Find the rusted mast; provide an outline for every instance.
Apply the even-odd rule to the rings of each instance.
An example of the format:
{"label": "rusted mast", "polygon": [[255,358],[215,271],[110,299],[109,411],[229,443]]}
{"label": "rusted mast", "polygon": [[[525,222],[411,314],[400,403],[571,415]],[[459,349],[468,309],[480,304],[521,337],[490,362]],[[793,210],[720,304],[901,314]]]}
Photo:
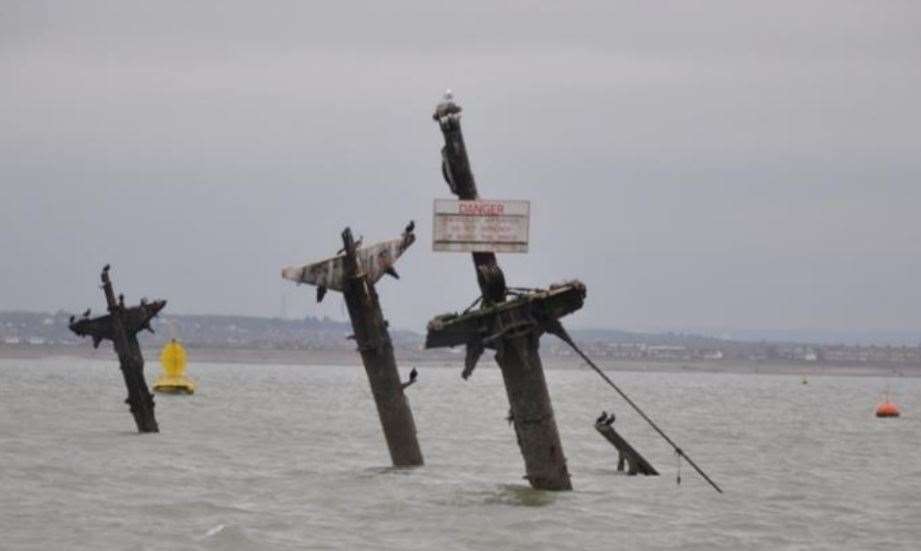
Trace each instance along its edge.
{"label": "rusted mast", "polygon": [[72,315],[69,329],[79,336],[90,336],[96,349],[103,339],[111,340],[118,357],[128,394],[126,401],[129,405],[139,432],[143,433],[160,432],[154,413],[154,401],[146,382],[143,371],[144,362],[137,336],[138,332],[144,329],[154,332],[149,323],[166,305],[166,300],[154,301],[149,303],[142,299],[139,305],[125,308],[123,295],[119,295],[117,302],[109,274],[109,265],[103,268],[101,277],[109,314],[90,319],[88,309],[81,320],[76,320]]}
{"label": "rusted mast", "polygon": [[416,371],[411,371],[409,382],[401,383],[386,322],[383,316],[374,285],[385,274],[398,277],[394,267],[395,261],[416,241],[413,232],[414,225],[411,221],[399,238],[364,247],[356,243],[349,228],[342,231],[343,248],[337,256],[302,266],[290,266],[282,269],[282,278],[299,283],[305,283],[317,286],[317,301],[321,302],[328,289],[341,291],[345,298],[353,330],[353,337],[357,343],[372,391],[393,464],[397,466],[418,466],[424,464],[416,435],[416,430],[412,414],[404,389],[415,381]]}
{"label": "rusted mast", "polygon": [[350,229],[346,228],[342,234],[344,253],[344,273],[343,290],[356,342],[364,364],[392,461],[394,466],[420,466],[424,463],[417,437],[413,416],[400,379],[388,330],[374,286],[362,271],[357,252],[357,248]]}
{"label": "rusted mast", "polygon": [[655,468],[628,442],[613,428],[614,416],[612,413],[609,417],[604,411],[601,416],[596,420],[595,425],[596,430],[607,440],[613,445],[618,452],[618,458],[617,471],[623,471],[625,461],[628,466],[628,474],[632,475],[641,474],[649,476],[654,476],[659,474]]}
{"label": "rusted mast", "polygon": [[[554,415],[538,349],[542,328],[534,325],[525,312],[517,308],[504,311],[490,324],[499,329],[498,337],[493,339],[489,346],[496,349],[495,358],[502,372],[518,443],[525,462],[526,476],[533,488],[549,490],[571,490],[572,486]],[[461,109],[448,94],[432,116],[439,124],[446,143],[442,150],[442,173],[452,192],[461,200],[477,200],[478,193],[467,154],[460,124]],[[473,252],[473,259],[484,308],[505,303],[507,292],[505,278],[493,252]],[[468,344],[465,378],[469,375],[483,349],[482,343],[473,339]],[[427,346],[438,346],[433,337],[431,324]]]}

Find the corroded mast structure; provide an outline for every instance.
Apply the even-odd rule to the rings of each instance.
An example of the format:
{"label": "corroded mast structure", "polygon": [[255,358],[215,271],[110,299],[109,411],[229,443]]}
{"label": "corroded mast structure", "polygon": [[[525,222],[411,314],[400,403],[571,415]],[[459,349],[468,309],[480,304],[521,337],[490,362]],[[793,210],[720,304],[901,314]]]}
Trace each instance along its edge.
{"label": "corroded mast structure", "polygon": [[606,412],[602,412],[602,415],[595,421],[595,429],[607,440],[613,445],[618,452],[618,458],[617,471],[624,471],[625,462],[628,467],[628,474],[631,475],[641,474],[649,476],[654,476],[659,474],[655,468],[628,442],[613,428],[615,417],[613,413],[609,416]]}
{"label": "corroded mast structure", "polygon": [[105,265],[101,274],[102,285],[105,295],[109,314],[101,317],[89,318],[89,308],[84,314],[83,319],[77,320],[71,315],[69,329],[78,335],[92,337],[94,349],[105,339],[111,340],[118,357],[128,394],[126,401],[129,405],[139,432],[143,433],[160,432],[154,413],[154,401],[146,382],[143,371],[144,362],[137,336],[138,332],[145,329],[153,333],[150,322],[166,306],[166,301],[160,300],[148,303],[145,299],[141,299],[140,304],[132,307],[125,307],[124,296],[120,294],[117,301],[109,275],[109,265]]}
{"label": "corroded mast structure", "polygon": [[[575,280],[534,292],[510,293],[494,252],[473,252],[473,259],[482,298],[480,309],[436,317],[429,323],[426,348],[466,345],[467,351],[463,376],[467,379],[486,347],[496,350],[495,358],[502,372],[510,406],[510,416],[526,466],[526,477],[533,488],[551,490],[570,490],[572,486],[563,451],[538,350],[540,336],[545,332],[555,332],[559,318],[582,307],[585,295],[585,285]],[[461,108],[447,94],[444,101],[437,106],[433,118],[438,122],[446,143],[442,150],[442,173],[452,192],[461,200],[475,200],[479,198],[466,150],[460,123]]]}
{"label": "corroded mast structure", "polygon": [[412,371],[409,382],[401,382],[388,329],[378,299],[374,284],[385,273],[397,278],[393,265],[397,259],[415,240],[412,222],[400,238],[363,248],[356,243],[349,227],[342,232],[343,248],[340,255],[324,261],[300,267],[284,268],[282,277],[300,283],[308,283],[318,286],[318,302],[329,288],[343,292],[350,316],[354,337],[366,371],[392,461],[394,466],[419,466],[425,463],[418,443],[414,419],[404,389],[415,381],[416,371]]}

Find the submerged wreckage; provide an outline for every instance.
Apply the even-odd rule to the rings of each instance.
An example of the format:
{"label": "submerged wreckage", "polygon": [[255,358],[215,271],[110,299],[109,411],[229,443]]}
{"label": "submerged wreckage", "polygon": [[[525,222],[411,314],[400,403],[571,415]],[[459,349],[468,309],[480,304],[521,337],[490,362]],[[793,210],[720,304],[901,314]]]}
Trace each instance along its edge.
{"label": "submerged wreckage", "polygon": [[[472,255],[481,293],[479,309],[435,317],[428,325],[426,348],[462,345],[467,347],[463,377],[468,378],[486,348],[496,350],[495,358],[502,372],[510,407],[510,416],[525,463],[526,477],[534,488],[552,490],[570,490],[572,486],[563,451],[538,350],[540,337],[544,332],[562,330],[557,319],[582,307],[586,288],[581,282],[573,281],[542,290],[509,289],[494,252],[474,251]],[[479,197],[467,154],[460,123],[461,109],[447,93],[444,101],[437,106],[433,117],[441,129],[445,142],[442,152],[442,174],[452,192],[462,201],[476,201]]]}
{"label": "submerged wreckage", "polygon": [[342,233],[343,247],[337,256],[312,264],[284,268],[281,275],[284,279],[317,286],[317,302],[321,301],[328,288],[342,292],[347,305],[356,343],[364,364],[392,461],[394,466],[418,466],[423,464],[423,457],[418,443],[413,416],[404,390],[415,381],[417,373],[414,369],[406,383],[401,382],[386,321],[383,316],[374,285],[386,273],[398,279],[393,263],[415,242],[414,225],[411,221],[399,238],[363,248],[354,240],[350,229],[346,228]]}
{"label": "submerged wreckage", "polygon": [[145,329],[153,333],[150,323],[166,305],[166,300],[148,302],[143,298],[137,306],[125,307],[124,296],[120,294],[117,301],[109,275],[109,264],[102,269],[101,278],[109,314],[95,318],[89,318],[91,310],[87,309],[82,318],[78,320],[71,315],[69,329],[80,337],[88,336],[92,338],[94,348],[98,348],[103,340],[111,340],[119,360],[128,393],[127,401],[139,431],[143,433],[160,432],[154,413],[154,401],[143,374],[144,361],[136,334]]}
{"label": "submerged wreckage", "polygon": [[[454,243],[436,250],[466,250],[471,251],[481,295],[466,311],[434,317],[427,326],[426,348],[466,346],[465,364],[462,376],[468,379],[485,349],[495,350],[495,358],[501,370],[510,406],[509,419],[513,424],[526,469],[526,477],[535,489],[568,490],[572,487],[539,354],[539,339],[545,332],[555,335],[565,342],[657,432],[673,447],[680,460],[684,459],[717,491],[722,491],[573,341],[560,322],[561,318],[582,308],[586,294],[585,285],[576,280],[555,284],[546,289],[527,289],[508,287],[494,250],[525,252],[527,243],[515,229],[528,229],[519,219],[518,226],[512,220],[505,226],[499,221],[486,223],[486,227],[499,228],[492,248],[482,248],[475,231],[470,230],[477,222],[459,221]],[[467,154],[460,123],[461,110],[449,92],[436,108],[433,118],[439,125],[446,143],[442,149],[442,174],[450,189],[460,200],[456,210],[462,215],[465,211],[493,216],[501,215],[505,202],[483,202],[479,197]],[[614,420],[605,416],[596,423],[597,430],[616,447],[632,473],[656,474],[655,469],[609,425]]]}
{"label": "submerged wreckage", "polygon": [[[435,316],[427,325],[426,348],[466,346],[462,377],[468,380],[486,349],[493,350],[502,375],[509,403],[509,415],[525,465],[526,477],[533,489],[572,490],[572,486],[539,353],[539,340],[547,332],[560,338],[672,446],[680,461],[684,460],[718,491],[722,491],[572,340],[559,320],[583,307],[586,296],[586,285],[574,279],[539,289],[509,287],[495,252],[526,252],[530,210],[529,201],[481,201],[468,159],[460,122],[461,109],[448,93],[433,115],[444,137],[441,172],[451,191],[459,200],[436,200],[433,246],[434,250],[471,252],[480,295],[466,311]],[[401,381],[386,321],[374,285],[386,274],[398,279],[394,264],[416,240],[412,221],[398,238],[364,247],[346,227],[341,235],[343,245],[336,255],[316,263],[282,268],[282,279],[316,286],[318,303],[330,289],[343,293],[355,340],[365,368],[393,466],[421,466],[424,461],[417,438],[416,427],[405,391],[419,376],[414,368],[406,382]],[[77,335],[91,337],[96,348],[106,339],[113,341],[128,392],[128,403],[140,432],[158,432],[153,399],[143,375],[144,363],[136,333],[151,328],[150,321],[165,307],[166,301],[141,302],[138,306],[127,307],[121,294],[116,298],[106,264],[101,275],[109,313],[92,319],[88,309],[79,321],[72,315],[69,328]],[[630,474],[659,474],[612,426],[614,417],[603,413],[594,426],[619,452],[618,469],[628,466]],[[180,375],[185,362],[174,353],[164,363],[168,374]],[[191,383],[182,388],[192,392]]]}

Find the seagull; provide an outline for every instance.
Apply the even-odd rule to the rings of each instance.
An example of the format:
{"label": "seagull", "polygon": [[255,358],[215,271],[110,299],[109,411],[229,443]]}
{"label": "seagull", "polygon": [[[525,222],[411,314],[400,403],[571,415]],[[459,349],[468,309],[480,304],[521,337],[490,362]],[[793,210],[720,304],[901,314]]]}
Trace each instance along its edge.
{"label": "seagull", "polygon": [[450,117],[457,115],[461,112],[461,108],[456,104],[454,102],[454,97],[451,90],[447,90],[443,96],[443,100],[436,107],[435,113],[433,114],[433,118],[437,121],[443,118]]}

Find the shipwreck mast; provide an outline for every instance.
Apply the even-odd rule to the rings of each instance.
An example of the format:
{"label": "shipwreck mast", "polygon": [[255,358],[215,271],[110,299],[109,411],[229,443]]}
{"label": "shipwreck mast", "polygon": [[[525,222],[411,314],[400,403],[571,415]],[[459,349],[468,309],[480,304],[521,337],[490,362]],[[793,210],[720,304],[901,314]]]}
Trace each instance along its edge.
{"label": "shipwreck mast", "polygon": [[[557,318],[581,307],[585,293],[585,287],[579,282],[571,282],[559,288],[506,301],[509,291],[502,271],[493,252],[472,252],[473,260],[482,299],[481,308],[472,314],[440,316],[430,321],[426,347],[450,346],[465,343],[467,347],[464,378],[468,377],[485,348],[495,348],[495,358],[501,370],[510,406],[510,416],[525,463],[526,477],[533,488],[551,490],[571,490],[571,483],[538,350],[540,335],[557,322]],[[442,173],[452,192],[461,200],[473,201],[479,198],[462,134],[460,120],[461,109],[447,93],[443,102],[438,105],[433,116],[441,129],[445,142],[442,152]]]}
{"label": "shipwreck mast", "polygon": [[374,285],[361,270],[357,252],[357,247],[350,230],[346,228],[342,234],[344,253],[344,285],[343,294],[347,305],[356,343],[366,371],[392,461],[394,466],[421,466],[424,462],[417,438],[414,420],[397,367],[392,344]]}
{"label": "shipwreck mast", "polygon": [[141,299],[140,304],[132,307],[125,307],[123,295],[119,295],[117,302],[109,274],[109,265],[105,265],[101,274],[102,286],[106,299],[109,314],[91,319],[89,308],[80,321],[71,316],[69,329],[79,336],[88,336],[92,338],[94,349],[98,347],[103,340],[111,340],[118,357],[128,394],[126,401],[129,405],[139,432],[144,433],[159,432],[158,424],[154,415],[154,401],[143,374],[144,361],[137,337],[137,333],[144,329],[154,333],[149,323],[166,306],[166,301],[160,300],[148,303],[145,299]]}
{"label": "shipwreck mast", "polygon": [[402,467],[423,465],[423,458],[418,441],[412,412],[404,390],[415,381],[416,370],[411,373],[409,382],[401,382],[388,329],[388,322],[384,319],[374,284],[383,274],[397,275],[393,265],[397,259],[415,240],[411,222],[400,239],[360,248],[348,227],[342,233],[343,246],[341,255],[306,266],[285,268],[282,272],[282,277],[296,282],[316,285],[318,289],[317,298],[321,301],[328,288],[342,291],[348,310],[355,340],[365,368],[393,465]]}

